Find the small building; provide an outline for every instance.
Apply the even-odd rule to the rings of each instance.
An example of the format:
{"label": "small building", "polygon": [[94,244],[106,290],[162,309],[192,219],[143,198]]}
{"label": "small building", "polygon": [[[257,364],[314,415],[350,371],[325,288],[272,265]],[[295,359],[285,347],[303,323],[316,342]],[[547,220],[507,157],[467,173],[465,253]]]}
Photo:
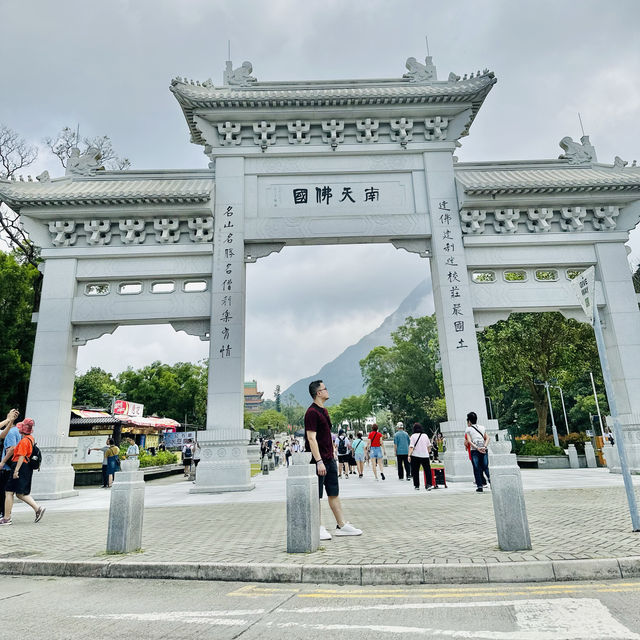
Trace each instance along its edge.
{"label": "small building", "polygon": [[262,410],[263,404],[263,398],[264,392],[257,390],[257,381],[255,380],[244,382],[244,407],[247,412],[256,413]]}

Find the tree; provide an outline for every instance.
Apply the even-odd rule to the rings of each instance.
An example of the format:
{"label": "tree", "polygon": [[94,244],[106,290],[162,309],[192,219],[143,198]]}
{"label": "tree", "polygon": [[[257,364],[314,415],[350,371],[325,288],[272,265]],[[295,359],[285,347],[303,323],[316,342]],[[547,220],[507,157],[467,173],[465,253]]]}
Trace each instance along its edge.
{"label": "tree", "polygon": [[346,419],[353,423],[354,421],[358,423],[358,427],[361,428],[362,422],[367,416],[371,414],[372,408],[370,399],[365,395],[356,396],[354,395],[342,399],[340,405],[343,416],[343,420]]}
{"label": "tree", "polygon": [[276,385],[274,393],[275,405],[275,409],[277,412],[281,412],[281,389],[280,385]]}
{"label": "tree", "polygon": [[120,394],[121,392],[115,379],[111,374],[98,367],[92,367],[85,374],[76,377],[74,392],[74,404],[81,406],[100,408],[106,408],[110,406],[111,398]]}
{"label": "tree", "polygon": [[639,267],[638,265],[633,273],[633,274],[632,278],[635,292],[640,294],[640,264]]}
{"label": "tree", "polygon": [[[21,170],[26,169],[34,163],[38,156],[37,148],[28,144],[17,132],[4,125],[0,125],[0,178],[7,179],[16,178]],[[0,203],[0,228],[12,248],[18,250],[25,260],[37,267],[39,251],[28,237],[20,222],[18,214],[3,203]]]}
{"label": "tree", "polygon": [[283,430],[286,428],[287,422],[286,417],[281,413],[272,408],[261,413],[257,418],[255,422],[257,429],[262,432],[269,433],[275,433]]}
{"label": "tree", "polygon": [[206,421],[207,368],[204,364],[180,363],[173,365],[164,364],[157,361],[136,371],[130,368],[118,375],[117,383],[129,401],[145,404],[145,413],[161,415],[179,421],[193,422],[197,425],[204,425]]}
{"label": "tree", "polygon": [[33,265],[20,263],[15,256],[0,252],[0,406],[8,408],[15,407],[24,411],[27,395],[35,336],[35,326],[31,318],[35,284],[40,274]]}
{"label": "tree", "polygon": [[81,154],[85,153],[90,149],[94,149],[98,151],[100,160],[106,169],[117,170],[126,169],[132,165],[129,159],[118,156],[113,148],[111,138],[105,135],[79,139],[78,132],[69,127],[65,127],[54,137],[48,137],[43,140],[50,150],[59,160],[62,166],[66,168],[68,160],[71,155],[71,151],[75,148],[79,149]]}
{"label": "tree", "polygon": [[286,417],[288,424],[295,426],[302,426],[304,422],[305,409],[297,402],[294,395],[291,393],[284,397],[282,405],[282,412]]}
{"label": "tree", "polygon": [[487,328],[478,338],[484,381],[491,397],[498,397],[511,387],[519,385],[527,390],[536,411],[538,437],[545,438],[547,431],[548,404],[545,387],[535,382],[557,379],[562,387],[570,383],[590,369],[599,370],[597,350],[592,327],[564,317],[558,312],[513,314],[507,319]]}
{"label": "tree", "polygon": [[442,384],[441,377],[436,368],[439,353],[435,315],[418,318],[409,317],[402,326],[392,333],[392,347],[379,346],[375,348],[359,363],[367,389],[367,395],[374,404],[379,404],[391,410],[394,421],[411,419],[434,426],[427,409],[431,400],[442,396]]}

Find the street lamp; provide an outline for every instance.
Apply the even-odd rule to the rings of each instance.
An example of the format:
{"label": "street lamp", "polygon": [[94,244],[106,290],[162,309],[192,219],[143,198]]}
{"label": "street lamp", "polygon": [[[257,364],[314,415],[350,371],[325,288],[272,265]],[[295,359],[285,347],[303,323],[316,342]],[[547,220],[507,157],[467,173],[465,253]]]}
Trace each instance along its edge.
{"label": "street lamp", "polygon": [[485,399],[488,400],[489,413],[489,417],[492,421],[494,419],[493,416],[493,411],[491,399],[489,396],[485,396]]}
{"label": "street lamp", "polygon": [[541,386],[544,386],[546,390],[549,408],[552,426],[553,437],[555,446],[558,447],[560,446],[552,407],[550,392],[550,388],[552,385],[547,381],[534,380],[534,384]]}
{"label": "street lamp", "polygon": [[567,435],[569,435],[569,429],[565,405],[563,397],[563,391],[561,387],[559,386],[553,386],[560,391],[562,407],[563,409],[564,418]]}
{"label": "street lamp", "polygon": [[603,439],[605,437],[602,419],[598,400],[597,395],[593,374],[590,369],[589,373],[592,385],[595,403],[602,435]]}

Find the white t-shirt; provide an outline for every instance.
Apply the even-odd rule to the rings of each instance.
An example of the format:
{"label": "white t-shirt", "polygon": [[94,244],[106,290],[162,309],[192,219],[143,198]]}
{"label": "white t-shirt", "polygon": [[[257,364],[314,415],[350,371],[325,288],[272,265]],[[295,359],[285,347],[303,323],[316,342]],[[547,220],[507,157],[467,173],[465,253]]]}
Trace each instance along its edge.
{"label": "white t-shirt", "polygon": [[138,456],[139,454],[139,448],[137,444],[133,444],[128,447],[127,452],[127,457],[131,457]]}
{"label": "white t-shirt", "polygon": [[425,433],[415,433],[411,435],[409,447],[413,447],[412,456],[423,458],[429,458],[430,445],[430,441],[428,437]]}
{"label": "white t-shirt", "polygon": [[465,431],[465,435],[469,435],[472,443],[477,447],[484,447],[484,436],[486,432],[486,428],[481,425],[477,424],[472,426],[467,426]]}

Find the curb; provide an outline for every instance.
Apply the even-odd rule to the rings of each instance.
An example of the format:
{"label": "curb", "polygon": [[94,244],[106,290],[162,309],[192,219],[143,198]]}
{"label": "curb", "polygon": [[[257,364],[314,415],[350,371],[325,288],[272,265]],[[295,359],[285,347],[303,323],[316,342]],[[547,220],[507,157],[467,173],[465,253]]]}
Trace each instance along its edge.
{"label": "curb", "polygon": [[373,585],[446,584],[548,582],[640,578],[640,556],[621,558],[474,564],[376,565],[316,565],[228,563],[164,563],[89,561],[49,561],[0,559],[0,575],[102,578],[203,580],[209,581],[330,584]]}

